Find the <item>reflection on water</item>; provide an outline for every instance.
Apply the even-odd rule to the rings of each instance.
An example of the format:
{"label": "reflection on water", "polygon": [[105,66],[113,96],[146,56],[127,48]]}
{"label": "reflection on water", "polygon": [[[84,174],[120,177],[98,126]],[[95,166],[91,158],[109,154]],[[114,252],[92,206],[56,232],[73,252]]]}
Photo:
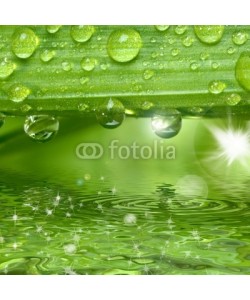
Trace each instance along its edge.
{"label": "reflection on water", "polygon": [[249,200],[246,196],[248,190],[243,182],[238,188],[241,193],[241,201],[233,196],[222,194],[217,190],[215,194],[210,193],[208,197],[195,189],[194,194],[182,199],[178,182],[174,185],[167,183],[155,183],[152,190],[146,188],[148,182],[137,181],[137,195],[127,188],[125,193],[120,182],[119,187],[112,186],[112,180],[101,177],[90,176],[83,182],[70,186],[62,186],[43,181],[34,182],[27,179],[14,182],[12,177],[3,173],[0,186],[0,216],[1,220],[0,235],[0,274],[250,274]]}

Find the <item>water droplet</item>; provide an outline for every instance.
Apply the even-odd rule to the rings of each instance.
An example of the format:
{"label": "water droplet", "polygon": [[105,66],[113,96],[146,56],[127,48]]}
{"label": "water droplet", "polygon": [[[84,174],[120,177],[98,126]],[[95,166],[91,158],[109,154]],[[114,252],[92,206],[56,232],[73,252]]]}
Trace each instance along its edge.
{"label": "water droplet", "polygon": [[178,48],[174,48],[174,50],[173,48],[171,52],[172,56],[177,56],[179,54],[180,50]]}
{"label": "water droplet", "polygon": [[0,60],[0,79],[5,79],[9,77],[14,71],[16,67],[16,66],[11,60],[10,62],[7,58]]}
{"label": "water droplet", "polygon": [[64,71],[68,71],[67,72],[72,70],[72,66],[71,63],[70,63],[66,61],[65,61],[63,62],[62,63],[62,68]]}
{"label": "water droplet", "polygon": [[170,25],[155,25],[155,27],[158,31],[162,32],[167,30],[168,28],[169,30]]}
{"label": "water droplet", "polygon": [[203,52],[200,54],[200,58],[203,62],[204,61],[209,58],[209,53],[205,52]]}
{"label": "water droplet", "polygon": [[142,104],[141,108],[144,110],[148,110],[153,107],[153,103],[148,101],[144,101]]}
{"label": "water droplet", "polygon": [[182,119],[181,114],[178,110],[174,109],[170,109],[156,114],[152,117],[151,124],[153,130],[156,135],[162,138],[171,138],[177,135],[179,132],[182,126]]}
{"label": "water droplet", "polygon": [[143,76],[144,79],[147,80],[151,79],[154,75],[154,71],[149,69],[148,69],[144,71]]}
{"label": "water droplet", "polygon": [[132,29],[123,29],[121,30],[117,30],[112,32],[108,40],[107,48],[109,56],[113,59],[118,62],[127,62],[132,60],[138,55],[140,50],[142,46],[142,42],[140,34],[136,31]]}
{"label": "water droplet", "polygon": [[156,38],[153,37],[150,39],[151,43],[156,43]]}
{"label": "water droplet", "polygon": [[248,34],[246,32],[242,31],[237,31],[239,32],[235,32],[232,37],[232,39],[234,43],[234,44],[239,45],[243,45],[248,39]]}
{"label": "water droplet", "polygon": [[219,65],[219,63],[215,62],[213,62],[211,66],[213,67],[211,68],[215,70],[218,69]]}
{"label": "water droplet", "polygon": [[182,43],[185,47],[189,47],[193,45],[194,39],[192,37],[188,36],[184,38],[182,42]]}
{"label": "water droplet", "polygon": [[22,105],[21,110],[23,112],[27,112],[31,110],[33,108],[29,105],[27,104],[23,104],[25,105]]}
{"label": "water droplet", "polygon": [[39,41],[39,40],[34,31],[28,28],[18,28],[14,33],[12,37],[12,50],[15,55],[19,58],[25,59],[30,57],[35,51],[38,45]]}
{"label": "water droplet", "polygon": [[53,34],[57,32],[58,32],[61,27],[61,25],[48,25],[47,24],[46,29],[49,33]]}
{"label": "water droplet", "polygon": [[175,30],[174,30],[176,34],[180,35],[184,34],[187,30],[187,26],[185,25],[179,25],[175,27]]}
{"label": "water droplet", "polygon": [[130,214],[126,214],[124,217],[124,219],[123,219],[125,224],[128,225],[132,225],[136,224],[137,220],[137,219],[136,215],[129,213]]}
{"label": "water droplet", "polygon": [[224,26],[220,25],[197,25],[193,27],[196,35],[199,39],[202,42],[208,44],[213,44],[218,43],[221,39],[223,35],[224,31]]}
{"label": "water droplet", "polygon": [[90,25],[73,25],[72,27],[71,25],[71,30],[70,32],[71,36],[76,42],[80,42],[81,43],[86,42],[91,38],[95,31],[95,30],[94,26]]}
{"label": "water droplet", "polygon": [[196,62],[192,62],[190,65],[191,70],[195,71],[196,70],[201,66]]}
{"label": "water droplet", "polygon": [[234,54],[236,51],[236,49],[232,47],[230,47],[227,49],[227,53],[230,55]]}
{"label": "water droplet", "polygon": [[83,70],[88,71],[92,71],[95,67],[97,64],[97,60],[94,58],[88,57],[84,57],[81,61],[81,66]]}
{"label": "water droplet", "polygon": [[4,115],[0,113],[0,129],[4,124],[5,120],[5,116]]}
{"label": "water droplet", "polygon": [[209,83],[208,88],[209,92],[213,94],[219,94],[223,92],[226,87],[226,84],[224,82],[218,81],[213,81]]}
{"label": "water droplet", "polygon": [[123,105],[119,100],[112,98],[111,98],[100,105],[99,106],[96,111],[96,117],[99,124],[106,128],[115,128],[119,126],[120,126],[124,119],[125,115],[125,110]]}
{"label": "water droplet", "polygon": [[107,63],[102,63],[100,66],[100,67],[102,70],[106,70],[111,66]]}
{"label": "water droplet", "polygon": [[40,55],[40,59],[44,62],[48,62],[53,59],[55,55],[55,51],[53,50],[48,50],[46,49],[45,51],[44,49]]}
{"label": "water droplet", "polygon": [[21,84],[17,83],[10,86],[7,92],[9,99],[14,102],[21,102],[26,99],[31,92],[30,89],[25,86],[24,86]]}
{"label": "water droplet", "polygon": [[250,91],[250,52],[245,52],[241,54],[236,64],[235,75],[237,80],[242,87],[249,91]]}
{"label": "water droplet", "polygon": [[82,77],[80,78],[80,82],[83,86],[84,85],[89,82],[89,78],[87,77]]}
{"label": "water droplet", "polygon": [[84,103],[80,103],[78,106],[78,110],[81,111],[85,111],[90,107],[88,105]]}
{"label": "water droplet", "polygon": [[241,100],[241,96],[239,94],[233,93],[229,95],[226,100],[226,103],[231,106],[237,105]]}
{"label": "water droplet", "polygon": [[32,139],[39,142],[46,142],[50,140],[55,136],[59,129],[59,123],[57,119],[51,116],[47,115],[35,115],[31,116],[28,116],[25,121],[24,126],[24,130],[27,135]]}

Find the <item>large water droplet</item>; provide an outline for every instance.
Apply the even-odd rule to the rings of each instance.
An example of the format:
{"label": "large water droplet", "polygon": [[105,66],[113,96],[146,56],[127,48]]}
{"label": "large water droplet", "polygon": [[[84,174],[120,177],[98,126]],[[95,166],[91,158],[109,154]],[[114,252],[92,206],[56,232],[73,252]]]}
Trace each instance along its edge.
{"label": "large water droplet", "polygon": [[153,130],[156,135],[162,138],[171,138],[177,135],[179,132],[182,126],[182,119],[181,114],[178,110],[174,109],[170,109],[165,111],[161,111],[160,113],[157,113],[152,117],[151,124]]}
{"label": "large water droplet", "polygon": [[162,32],[163,31],[167,31],[165,30],[169,29],[170,25],[155,25],[155,27],[158,31]]}
{"label": "large water droplet", "polygon": [[95,30],[94,26],[90,25],[73,25],[72,27],[71,25],[71,29],[70,33],[72,38],[76,41],[82,43],[87,42],[92,36],[95,31]]}
{"label": "large water droplet", "polygon": [[40,55],[40,59],[44,62],[48,62],[53,59],[55,55],[55,51],[53,50],[48,50],[46,49],[45,51],[44,49]]}
{"label": "large water droplet", "polygon": [[226,87],[226,84],[224,82],[218,81],[213,81],[209,83],[208,88],[209,92],[213,94],[219,94],[223,92]]}
{"label": "large water droplet", "polygon": [[120,126],[124,119],[125,115],[125,110],[123,105],[119,100],[112,98],[110,98],[110,99],[101,104],[96,111],[96,117],[99,124],[106,128],[110,128],[111,129]]}
{"label": "large water droplet", "polygon": [[36,115],[32,116],[28,116],[25,121],[24,126],[24,130],[27,135],[32,139],[39,142],[46,142],[50,140],[55,136],[59,129],[59,123],[57,119],[51,116],[45,115]]}
{"label": "large water droplet", "polygon": [[91,57],[84,57],[81,62],[81,66],[83,70],[84,69],[86,71],[92,71],[95,67],[97,64],[97,60],[95,58]]}
{"label": "large water droplet", "polygon": [[117,30],[111,33],[111,34],[108,41],[107,48],[109,56],[113,59],[118,62],[127,62],[133,60],[138,54],[142,46],[142,42],[140,34],[136,31],[132,29],[123,29],[121,30]]}
{"label": "large water droplet", "polygon": [[1,60],[0,63],[0,79],[5,79],[11,75],[14,71],[16,67],[14,63],[5,58],[6,59]]}
{"label": "large water droplet", "polygon": [[38,45],[39,41],[39,40],[34,31],[28,28],[18,28],[14,33],[12,37],[12,50],[17,57],[24,59],[29,58],[35,51]]}
{"label": "large water droplet", "polygon": [[195,25],[194,28],[195,33],[201,42],[208,44],[213,44],[218,43],[221,39],[223,35],[224,30],[224,26],[220,25]]}
{"label": "large water droplet", "polygon": [[60,30],[61,25],[48,25],[47,24],[46,29],[49,33],[53,34],[57,32],[58,32],[59,28]]}
{"label": "large water droplet", "polygon": [[239,94],[233,93],[229,95],[226,100],[226,103],[231,106],[237,105],[241,100],[241,96]]}
{"label": "large water droplet", "polygon": [[237,31],[239,32],[235,32],[232,37],[232,39],[234,43],[234,44],[239,45],[243,45],[248,39],[248,34],[246,32],[242,31]]}
{"label": "large water droplet", "polygon": [[246,90],[250,91],[250,52],[245,52],[241,54],[236,64],[235,74],[236,78],[241,86],[245,88]]}
{"label": "large water droplet", "polygon": [[25,86],[24,86],[21,84],[17,83],[10,86],[7,92],[9,99],[14,102],[21,102],[26,99],[31,92],[30,89]]}
{"label": "large water droplet", "polygon": [[4,125],[5,119],[4,115],[0,113],[0,128]]}

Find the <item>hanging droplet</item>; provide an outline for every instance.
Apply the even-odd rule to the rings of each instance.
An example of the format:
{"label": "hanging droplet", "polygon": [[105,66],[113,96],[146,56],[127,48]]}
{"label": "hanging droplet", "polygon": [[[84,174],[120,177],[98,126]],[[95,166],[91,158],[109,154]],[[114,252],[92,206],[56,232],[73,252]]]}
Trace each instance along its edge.
{"label": "hanging droplet", "polygon": [[25,86],[24,86],[21,84],[17,83],[10,86],[7,92],[9,99],[14,102],[21,102],[26,99],[31,92],[30,89]]}
{"label": "hanging droplet", "polygon": [[213,44],[218,43],[221,39],[223,35],[224,31],[224,26],[220,25],[197,25],[193,27],[196,35],[199,39],[202,42],[206,44]]}
{"label": "hanging droplet", "polygon": [[132,60],[138,55],[140,50],[142,46],[142,42],[141,37],[139,33],[133,29],[120,29],[122,30],[117,30],[111,33],[111,34],[108,40],[107,48],[109,56],[114,60],[118,62],[127,62]]}
{"label": "hanging droplet", "polygon": [[250,91],[250,52],[245,52],[241,54],[236,64],[235,74],[236,78],[241,86],[245,88],[246,90]]}
{"label": "hanging droplet", "polygon": [[87,71],[91,71],[95,68],[97,64],[97,60],[95,58],[91,57],[90,58],[88,57],[84,57],[81,62],[81,66],[83,70]]}
{"label": "hanging droplet", "polygon": [[125,110],[123,105],[119,100],[112,98],[110,98],[110,99],[101,104],[96,111],[96,117],[99,124],[106,128],[110,128],[111,129],[120,126],[124,119],[125,115]]}
{"label": "hanging droplet", "polygon": [[226,84],[224,82],[218,81],[213,81],[209,83],[208,89],[210,93],[215,94],[219,94],[223,92],[226,87]]}
{"label": "hanging droplet", "polygon": [[182,126],[182,118],[181,114],[178,110],[174,109],[170,109],[168,110],[162,111],[159,113],[157,113],[152,117],[151,124],[153,130],[156,135],[162,138],[171,138],[177,135],[179,132]]}
{"label": "hanging droplet", "polygon": [[5,121],[5,117],[1,112],[0,114],[0,128],[4,125]]}
{"label": "hanging droplet", "polygon": [[44,62],[48,62],[53,59],[55,55],[55,51],[53,50],[48,50],[46,49],[45,51],[44,49],[40,55],[40,59]]}
{"label": "hanging droplet", "polygon": [[14,33],[12,37],[12,50],[15,55],[19,58],[25,59],[30,57],[35,51],[38,45],[39,41],[39,40],[34,31],[28,28],[18,28]]}
{"label": "hanging droplet", "polygon": [[72,38],[77,42],[83,43],[89,41],[93,34],[94,34],[95,30],[94,26],[90,25],[73,25],[72,27],[71,25],[71,29],[70,33]]}
{"label": "hanging droplet", "polygon": [[53,34],[57,32],[58,32],[61,27],[61,25],[48,25],[47,24],[46,29],[48,32],[49,33]]}
{"label": "hanging droplet", "polygon": [[16,65],[11,61],[10,61],[6,58],[0,61],[0,79],[5,79],[9,77],[14,71],[16,67]]}
{"label": "hanging droplet", "polygon": [[28,116],[25,121],[24,126],[24,130],[27,135],[32,139],[39,142],[46,142],[50,140],[55,136],[59,129],[59,123],[57,119],[51,116],[47,115],[35,115],[31,116]]}
{"label": "hanging droplet", "polygon": [[228,105],[233,106],[237,105],[241,100],[241,96],[239,94],[233,93],[231,94],[227,97],[226,102]]}
{"label": "hanging droplet", "polygon": [[169,30],[170,25],[155,25],[155,27],[158,31],[162,32],[167,30],[168,28]]}

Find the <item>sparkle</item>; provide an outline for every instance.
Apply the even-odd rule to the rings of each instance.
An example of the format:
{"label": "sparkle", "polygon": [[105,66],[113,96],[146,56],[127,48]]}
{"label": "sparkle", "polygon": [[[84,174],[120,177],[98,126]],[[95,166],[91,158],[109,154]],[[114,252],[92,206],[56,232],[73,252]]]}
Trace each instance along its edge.
{"label": "sparkle", "polygon": [[114,187],[111,189],[112,195],[116,195],[117,191],[116,187]]}
{"label": "sparkle", "polygon": [[36,231],[37,233],[41,233],[43,231],[43,227],[39,225],[36,225]]}
{"label": "sparkle", "polygon": [[14,250],[16,250],[18,246],[16,242],[15,243],[14,242],[12,246]]}
{"label": "sparkle", "polygon": [[45,211],[47,216],[51,216],[53,214],[53,210],[46,208],[46,210]]}
{"label": "sparkle", "polygon": [[18,219],[18,215],[16,214],[16,210],[15,208],[14,215],[12,216],[12,220],[14,221],[15,225]]}
{"label": "sparkle", "polygon": [[216,156],[215,154],[215,158],[222,158],[226,160],[228,167],[235,161],[239,161],[242,165],[246,166],[246,158],[250,158],[250,137],[248,131],[246,132],[240,129],[237,130],[229,127],[228,129],[224,130],[220,128],[214,126],[209,128],[216,140],[219,148]]}
{"label": "sparkle", "polygon": [[185,258],[187,258],[191,256],[191,251],[184,251],[185,255]]}

